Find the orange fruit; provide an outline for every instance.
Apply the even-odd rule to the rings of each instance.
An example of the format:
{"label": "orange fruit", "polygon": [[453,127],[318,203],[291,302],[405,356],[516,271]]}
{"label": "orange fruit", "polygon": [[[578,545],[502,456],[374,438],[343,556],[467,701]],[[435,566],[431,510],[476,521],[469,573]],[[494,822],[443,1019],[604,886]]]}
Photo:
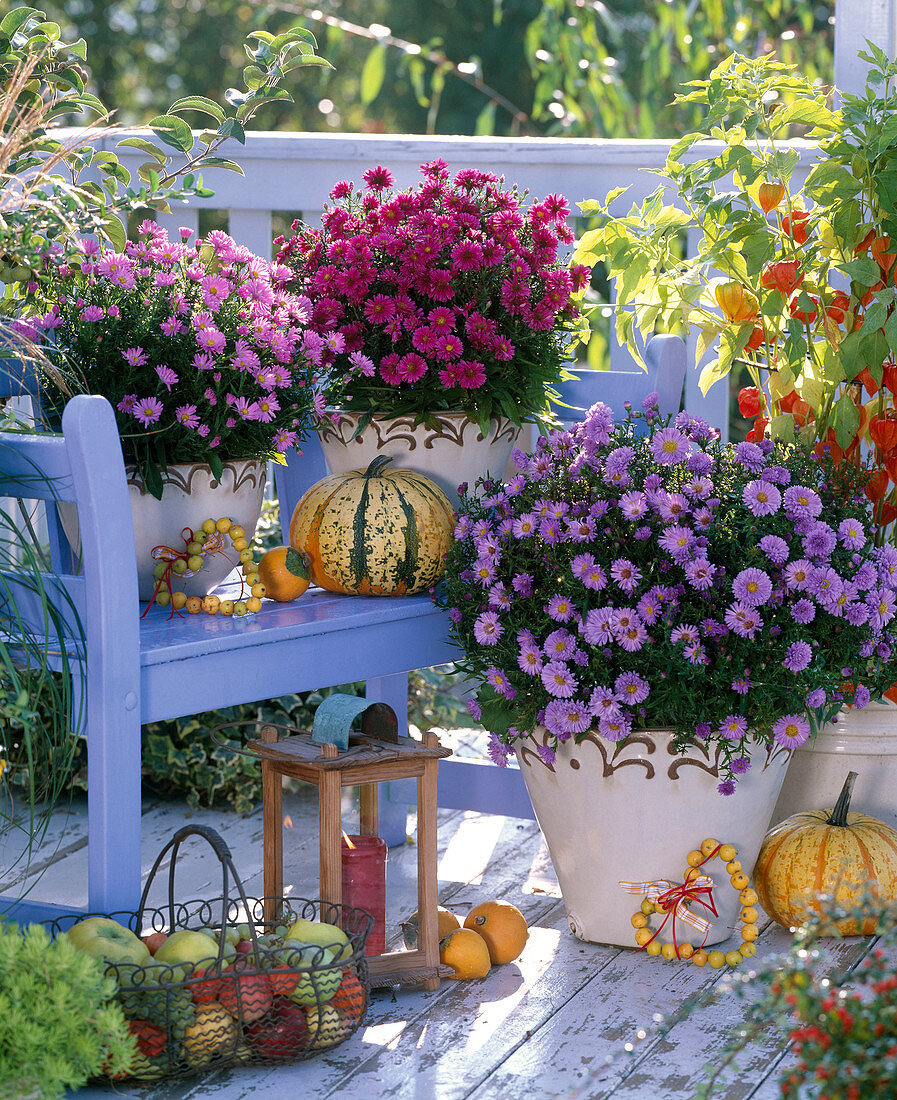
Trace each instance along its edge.
{"label": "orange fruit", "polygon": [[440,941],[440,962],[453,968],[455,979],[468,980],[487,976],[491,968],[489,950],[485,942],[475,931],[465,928],[459,928],[452,931]]}
{"label": "orange fruit", "polygon": [[464,922],[464,928],[474,930],[487,944],[490,959],[493,964],[507,963],[517,958],[523,950],[528,938],[528,927],[523,914],[511,903],[500,900],[494,900],[480,905],[471,910]]}
{"label": "orange fruit", "polygon": [[286,602],[296,599],[304,593],[310,584],[310,575],[306,555],[288,546],[280,546],[266,552],[258,564],[257,570],[260,583],[264,585],[267,597],[279,602]]}
{"label": "orange fruit", "polygon": [[[451,932],[461,928],[461,923],[457,916],[449,909],[439,906],[437,910],[437,939],[441,940]],[[416,910],[406,921],[402,922],[401,927],[406,948],[413,950],[419,946],[419,917]]]}

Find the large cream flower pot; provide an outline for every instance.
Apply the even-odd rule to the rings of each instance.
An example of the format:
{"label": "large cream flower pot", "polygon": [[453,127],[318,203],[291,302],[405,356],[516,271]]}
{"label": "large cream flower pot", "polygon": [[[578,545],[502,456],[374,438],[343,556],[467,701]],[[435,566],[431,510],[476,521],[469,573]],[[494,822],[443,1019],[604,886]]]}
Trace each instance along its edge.
{"label": "large cream flower pot", "polygon": [[373,459],[382,454],[392,456],[394,466],[408,468],[424,474],[443,489],[454,507],[458,504],[458,485],[466,482],[472,487],[476,478],[488,472],[502,480],[521,429],[505,418],[491,420],[491,432],[485,438],[478,427],[461,412],[434,413],[435,428],[422,424],[415,426],[413,416],[392,417],[376,414],[359,434],[355,435],[361,414],[341,412],[335,424],[327,414],[316,422],[324,458],[331,473],[340,474],[359,468],[366,468]]}
{"label": "large cream flower pot", "polygon": [[[791,755],[780,747],[753,746],[751,770],[739,779],[734,795],[720,796],[717,760],[703,745],[695,745],[684,757],[673,753],[671,731],[643,731],[614,745],[592,732],[580,745],[570,741],[560,746],[554,764],[546,765],[535,751],[545,732],[539,731],[519,747],[516,755],[558,878],[571,930],[581,940],[635,947],[631,918],[642,900],[622,890],[619,881],[642,882],[661,880],[682,883],[688,854],[709,837],[736,846],[742,866],[749,872],[759,852]],[[719,858],[702,868],[715,880],[713,899],[719,914],[716,918],[694,902],[689,908],[713,922],[706,943],[718,943],[729,937],[738,924],[740,901]],[[677,935],[694,942],[701,941],[693,929],[677,924]],[[660,938],[670,940],[668,923]]]}
{"label": "large cream flower pot", "polygon": [[863,709],[847,708],[839,714],[837,723],[825,726],[814,740],[797,749],[772,817],[772,825],[798,812],[833,807],[848,773],[855,770],[857,777],[852,800],[852,809],[872,816],[897,829],[897,705],[889,702],[867,704]]}

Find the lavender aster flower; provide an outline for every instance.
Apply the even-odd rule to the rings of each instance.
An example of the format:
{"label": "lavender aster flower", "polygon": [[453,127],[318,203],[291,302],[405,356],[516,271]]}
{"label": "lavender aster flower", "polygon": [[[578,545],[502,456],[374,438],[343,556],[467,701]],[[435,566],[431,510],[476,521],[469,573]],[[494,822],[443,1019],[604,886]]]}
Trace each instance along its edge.
{"label": "lavender aster flower", "polygon": [[544,644],[544,651],[549,659],[566,660],[571,658],[576,647],[575,637],[564,629],[558,629],[549,634]]}
{"label": "lavender aster flower", "polygon": [[611,576],[621,590],[628,595],[635,591],[641,578],[641,572],[630,560],[623,558],[617,558],[611,564]]}
{"label": "lavender aster flower", "polygon": [[853,550],[862,549],[866,542],[866,533],[861,521],[854,518],[849,518],[842,521],[838,527],[838,540],[847,548]]}
{"label": "lavender aster flower", "polygon": [[625,739],[631,732],[631,723],[629,719],[624,716],[613,718],[605,718],[600,720],[598,726],[598,731],[600,735],[613,742],[617,742]]}
{"label": "lavender aster flower", "polygon": [[778,720],[773,727],[773,738],[779,744],[790,749],[796,748],[806,742],[810,733],[809,722],[801,715],[787,715]]}
{"label": "lavender aster flower", "polygon": [[807,696],[806,702],[808,707],[815,708],[823,706],[826,701],[826,694],[824,689],[818,688],[810,692]]}
{"label": "lavender aster flower", "polygon": [[734,452],[736,461],[749,470],[756,472],[762,469],[766,465],[764,453],[761,448],[755,444],[747,441],[738,443],[735,447]]}
{"label": "lavender aster flower", "polygon": [[783,663],[786,668],[793,672],[800,672],[807,668],[812,658],[812,649],[809,644],[803,641],[797,641],[789,644]]}
{"label": "lavender aster flower", "polygon": [[575,609],[569,599],[559,594],[555,594],[545,606],[545,612],[552,619],[558,622],[568,622],[574,615]]}
{"label": "lavender aster flower", "polygon": [[474,634],[476,641],[483,645],[491,646],[496,644],[505,630],[496,612],[492,611],[485,611],[477,618],[474,624]]}
{"label": "lavender aster flower", "polygon": [[541,671],[541,679],[547,691],[553,696],[563,698],[570,698],[575,694],[578,684],[576,679],[564,663],[560,661],[550,661],[544,665]]}
{"label": "lavender aster flower", "polygon": [[718,731],[722,737],[728,740],[740,740],[746,735],[747,729],[747,721],[744,717],[735,715],[729,715],[724,720],[720,726]]}
{"label": "lavender aster flower", "polygon": [[721,781],[717,786],[718,793],[724,796],[729,796],[735,793],[735,784],[733,779],[728,778]]}
{"label": "lavender aster flower", "polygon": [[520,648],[517,659],[518,667],[525,673],[532,676],[535,676],[541,673],[543,666],[542,654],[538,647],[531,643],[524,643]]}
{"label": "lavender aster flower", "polygon": [[788,544],[781,537],[770,535],[766,535],[761,538],[758,544],[761,550],[772,563],[779,565],[783,564],[787,561],[789,554]]}
{"label": "lavender aster flower", "polygon": [[768,574],[759,569],[751,567],[740,572],[732,583],[733,593],[737,600],[752,607],[758,607],[766,603],[772,592],[772,582]]}
{"label": "lavender aster flower", "polygon": [[795,519],[799,517],[807,517],[814,518],[818,516],[822,509],[822,503],[818,495],[813,489],[799,485],[793,485],[786,489],[783,497],[785,512],[789,519]]}
{"label": "lavender aster flower", "polygon": [[778,488],[764,480],[752,480],[746,485],[742,493],[742,499],[753,516],[758,517],[773,515],[780,507],[782,498]]}
{"label": "lavender aster flower", "polygon": [[649,683],[635,672],[627,672],[618,676],[614,685],[615,691],[620,701],[627,705],[637,705],[643,702],[648,696],[650,689]]}
{"label": "lavender aster flower", "polygon": [[816,614],[816,606],[810,599],[802,598],[795,602],[791,609],[791,615],[794,621],[803,625],[812,622]]}
{"label": "lavender aster flower", "polygon": [[691,450],[691,446],[687,437],[674,427],[667,427],[653,436],[650,445],[651,454],[660,465],[673,465],[678,464],[686,460]]}

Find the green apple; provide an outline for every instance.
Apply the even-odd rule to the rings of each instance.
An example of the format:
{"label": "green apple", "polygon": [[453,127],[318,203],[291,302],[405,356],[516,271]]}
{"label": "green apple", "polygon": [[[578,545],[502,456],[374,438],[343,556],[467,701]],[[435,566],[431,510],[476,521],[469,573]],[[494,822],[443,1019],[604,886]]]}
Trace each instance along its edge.
{"label": "green apple", "polygon": [[155,961],[172,965],[187,963],[195,963],[217,957],[218,951],[217,945],[205,933],[186,929],[181,929],[171,934],[160,948],[156,952]]}
{"label": "green apple", "polygon": [[150,951],[136,934],[113,919],[102,917],[90,917],[77,923],[64,934],[79,949],[114,964],[121,963],[143,964],[151,959]]}
{"label": "green apple", "polygon": [[334,948],[338,945],[344,945],[336,950],[338,959],[349,959],[352,954],[352,946],[345,932],[336,926],[328,923],[312,921],[301,918],[294,922],[287,933],[284,942],[295,940],[305,944],[314,944]]}
{"label": "green apple", "polygon": [[311,944],[303,945],[297,944],[296,948],[282,952],[289,966],[295,968],[309,968],[301,976],[295,987],[289,994],[290,999],[303,1006],[311,1006],[329,1001],[336,993],[342,981],[342,968],[336,964],[336,957],[332,950]]}

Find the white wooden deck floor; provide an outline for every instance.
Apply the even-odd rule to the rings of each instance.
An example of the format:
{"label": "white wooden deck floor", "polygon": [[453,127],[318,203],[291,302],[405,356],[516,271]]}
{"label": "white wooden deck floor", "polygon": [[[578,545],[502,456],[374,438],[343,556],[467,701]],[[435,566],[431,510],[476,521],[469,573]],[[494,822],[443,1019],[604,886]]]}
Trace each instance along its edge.
{"label": "white wooden deck floor", "polygon": [[[504,897],[522,909],[530,925],[530,938],[520,958],[475,982],[446,981],[433,994],[412,988],[375,991],[365,1025],[342,1045],[308,1060],[278,1067],[256,1067],[149,1085],[91,1086],[70,1095],[69,1100],[110,1100],[114,1096],[162,1100],[271,1100],[301,1096],[305,1100],[350,1096],[374,1100],[502,1100],[561,1098],[568,1100],[684,1100],[693,1096],[730,1028],[742,1018],[744,1004],[723,993],[712,1007],[676,1024],[663,1040],[652,1033],[652,1019],[673,1010],[701,987],[719,984],[725,972],[653,960],[635,950],[581,943],[568,931],[557,881],[536,823],[466,812],[439,811],[439,900],[463,917],[473,904]],[[261,893],[261,810],[243,818],[222,810],[192,812],[182,803],[144,803],[144,871],[174,831],[188,820],[213,825],[227,840],[249,895]],[[46,865],[33,896],[75,905],[86,904],[85,806],[77,801],[66,815],[59,815],[47,839]],[[285,834],[285,883],[293,896],[317,896],[316,797],[311,787],[284,798],[293,826]],[[752,1048],[723,1092],[727,1100],[772,1100],[779,1095],[776,1079],[784,1056],[772,1037]],[[190,840],[179,859],[178,898],[218,897],[221,881],[216,860],[204,841]],[[394,929],[415,907],[415,847],[411,844],[390,851],[388,863],[388,920]],[[789,936],[776,926],[766,926],[758,942],[758,958],[768,958],[786,948]],[[833,960],[842,963],[865,952],[868,942],[854,938],[833,946]],[[151,902],[163,904],[167,874]]]}

